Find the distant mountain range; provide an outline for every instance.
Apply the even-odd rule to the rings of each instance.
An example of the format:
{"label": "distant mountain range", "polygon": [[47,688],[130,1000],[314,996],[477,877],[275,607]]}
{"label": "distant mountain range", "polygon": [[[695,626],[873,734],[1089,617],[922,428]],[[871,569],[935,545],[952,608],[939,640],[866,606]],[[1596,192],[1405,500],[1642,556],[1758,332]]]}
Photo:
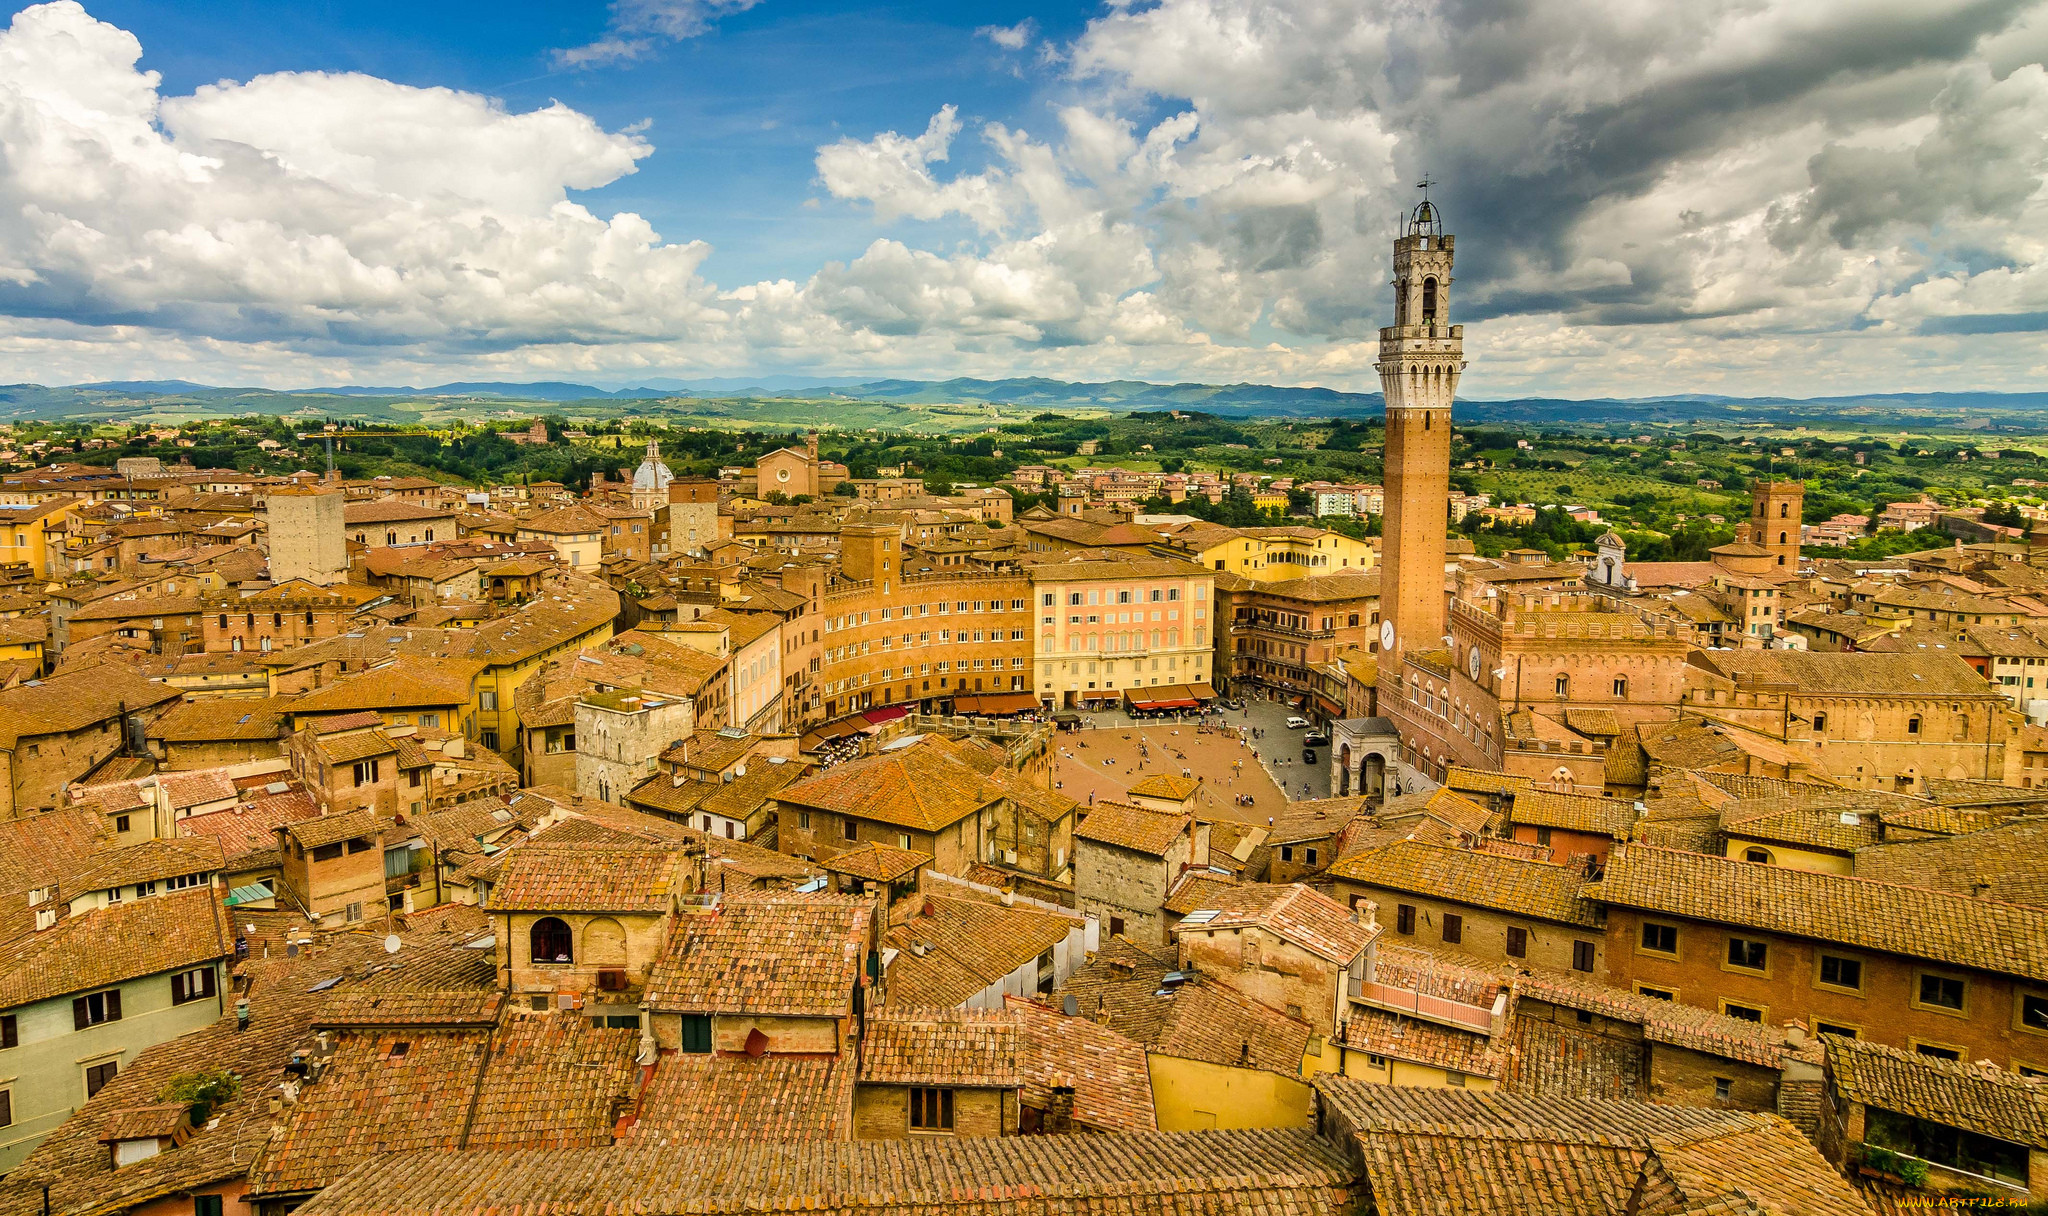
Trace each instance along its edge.
{"label": "distant mountain range", "polygon": [[[629,412],[742,417],[738,403],[806,403],[812,411],[862,405],[865,425],[887,407],[1002,406],[1012,412],[1082,408],[1120,412],[1186,410],[1233,418],[1371,418],[1383,411],[1380,394],[1251,384],[1157,384],[1143,381],[1071,382],[1047,378],[846,381],[807,377],[765,376],[651,380],[633,387],[607,389],[572,382],[454,382],[424,387],[347,385],[288,390],[203,385],[181,380],[115,381],[52,387],[30,384],[0,386],[0,416],[117,419],[178,412],[337,415],[397,421],[420,416],[420,403],[462,400],[583,406],[582,414],[605,402],[634,403]],[[1681,393],[1639,398],[1461,400],[1460,420],[1528,426],[1663,423],[1903,424],[2008,431],[2040,431],[2048,393],[1961,392],[1873,394],[1818,398],[1752,397]],[[787,410],[769,408],[761,423]]]}

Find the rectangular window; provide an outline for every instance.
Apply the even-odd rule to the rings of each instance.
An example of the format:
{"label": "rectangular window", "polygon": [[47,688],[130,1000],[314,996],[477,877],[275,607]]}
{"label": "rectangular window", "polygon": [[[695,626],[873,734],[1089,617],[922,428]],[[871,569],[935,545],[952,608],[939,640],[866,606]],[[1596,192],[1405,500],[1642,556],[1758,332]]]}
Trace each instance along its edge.
{"label": "rectangular window", "polygon": [[1819,978],[1822,985],[1861,991],[1861,961],[1855,959],[1822,954],[1820,959]]}
{"label": "rectangular window", "polygon": [[374,783],[379,780],[380,772],[380,762],[376,759],[354,762],[353,768],[354,784],[358,786]]}
{"label": "rectangular window", "polygon": [[953,1090],[948,1088],[912,1087],[911,1092],[910,1125],[913,1129],[928,1130],[950,1130],[954,1127]]}
{"label": "rectangular window", "polygon": [[0,1049],[8,1049],[19,1045],[17,1015],[0,1015]]}
{"label": "rectangular window", "polygon": [[1841,1024],[1836,1024],[1823,1021],[1816,1021],[1815,1030],[1816,1034],[1832,1035],[1853,1039],[1860,1037],[1860,1033],[1857,1028]]}
{"label": "rectangular window", "polygon": [[1125,923],[1123,917],[1111,916],[1109,923],[1109,929],[1111,937],[1121,936],[1125,931]]}
{"label": "rectangular window", "polygon": [[1675,1001],[1676,993],[1672,990],[1639,984],[1636,989],[1639,994],[1649,998],[1667,1001]]}
{"label": "rectangular window", "polygon": [[219,1195],[208,1195],[202,1194],[193,1196],[193,1216],[223,1216],[223,1198]]}
{"label": "rectangular window", "polygon": [[494,711],[498,708],[496,691],[488,689],[479,691],[479,709],[486,711]]}
{"label": "rectangular window", "polygon": [[1731,937],[1728,941],[1727,965],[1734,968],[1759,971],[1766,970],[1768,955],[1767,944],[1761,941]]}
{"label": "rectangular window", "polygon": [[858,841],[858,821],[850,818],[844,820],[843,829],[844,838],[849,841]]}
{"label": "rectangular window", "polygon": [[11,1097],[11,1090],[0,1089],[0,1127],[12,1126]]}
{"label": "rectangular window", "polygon": [[121,994],[117,989],[74,998],[74,1028],[81,1031],[91,1026],[122,1019]]}
{"label": "rectangular window", "polygon": [[2019,1018],[2021,1027],[2030,1030],[2048,1032],[2048,996],[2025,994],[2020,999]]}
{"label": "rectangular window", "polygon": [[1594,972],[1595,948],[1594,943],[1582,940],[1574,942],[1573,953],[1573,969],[1585,973]]}
{"label": "rectangular window", "polygon": [[1916,1042],[1913,1047],[1916,1053],[1940,1059],[1952,1061],[1959,1061],[1962,1057],[1962,1052],[1958,1049],[1930,1043]]}
{"label": "rectangular window", "polygon": [[85,1081],[86,1095],[89,1099],[94,1095],[118,1074],[118,1061],[108,1061],[88,1067],[85,1071]]}
{"label": "rectangular window", "polygon": [[1506,932],[1506,952],[1508,956],[1516,958],[1525,958],[1527,954],[1527,931],[1520,927],[1509,927]]}
{"label": "rectangular window", "polygon": [[1938,1009],[1960,1012],[1965,1008],[1965,981],[1959,978],[1922,973],[1918,980],[1918,1000],[1923,1005]]}
{"label": "rectangular window", "polygon": [[1715,1099],[1722,1101],[1732,1100],[1732,1078],[1714,1077]]}
{"label": "rectangular window", "polygon": [[680,1049],[683,1053],[698,1054],[709,1054],[712,1049],[712,1020],[709,1014],[685,1014],[681,1016]]}
{"label": "rectangular window", "polygon": [[1462,916],[1455,914],[1445,914],[1442,921],[1442,941],[1448,944],[1456,944],[1462,942]]}
{"label": "rectangular window", "polygon": [[214,968],[208,967],[173,975],[171,979],[172,1001],[174,1005],[212,997],[216,994],[216,980]]}
{"label": "rectangular window", "polygon": [[1404,935],[1413,935],[1415,926],[1415,907],[1411,905],[1401,904],[1397,906],[1397,918],[1396,927],[1397,933]]}
{"label": "rectangular window", "polygon": [[1762,1008],[1734,1002],[1722,1001],[1722,1012],[1727,1016],[1747,1021],[1761,1023],[1764,1019],[1765,1012]]}
{"label": "rectangular window", "polygon": [[1644,951],[1675,956],[1678,951],[1678,931],[1676,926],[1645,922],[1641,927],[1641,947]]}

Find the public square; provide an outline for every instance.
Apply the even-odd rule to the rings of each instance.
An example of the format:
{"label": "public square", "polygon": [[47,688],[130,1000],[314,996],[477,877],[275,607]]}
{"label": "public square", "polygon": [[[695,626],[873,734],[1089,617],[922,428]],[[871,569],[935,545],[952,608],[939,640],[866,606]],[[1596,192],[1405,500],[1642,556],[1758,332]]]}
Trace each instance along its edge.
{"label": "public square", "polygon": [[[1289,801],[1328,796],[1327,749],[1318,748],[1318,764],[1306,766],[1301,759],[1303,737],[1311,732],[1286,728],[1285,719],[1296,711],[1274,701],[1250,700],[1243,711],[1223,710],[1198,719],[1134,721],[1121,710],[1084,714],[1082,729],[1058,733],[1055,777],[1061,791],[1086,806],[1093,799],[1119,799],[1128,788],[1148,775],[1186,773],[1203,780],[1196,811],[1207,817],[1265,823]],[[1250,805],[1239,805],[1240,796],[1250,797]]]}

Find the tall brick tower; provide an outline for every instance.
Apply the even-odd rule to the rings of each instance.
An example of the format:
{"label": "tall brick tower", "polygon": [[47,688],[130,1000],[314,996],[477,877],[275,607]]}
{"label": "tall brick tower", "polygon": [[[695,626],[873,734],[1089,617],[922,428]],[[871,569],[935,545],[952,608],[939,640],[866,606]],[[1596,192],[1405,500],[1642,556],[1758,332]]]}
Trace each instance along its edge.
{"label": "tall brick tower", "polygon": [[1773,569],[1775,573],[1795,574],[1798,570],[1803,506],[1803,481],[1763,481],[1753,482],[1751,520],[1754,543],[1770,551],[1774,558]]}
{"label": "tall brick tower", "polygon": [[1444,234],[1440,214],[1426,196],[1409,217],[1394,247],[1395,324],[1381,329],[1378,368],[1385,400],[1385,500],[1379,672],[1384,690],[1400,678],[1400,656],[1403,650],[1440,648],[1445,630],[1445,570],[1453,396],[1463,367],[1462,326],[1448,325],[1448,288],[1452,280],[1454,237]]}

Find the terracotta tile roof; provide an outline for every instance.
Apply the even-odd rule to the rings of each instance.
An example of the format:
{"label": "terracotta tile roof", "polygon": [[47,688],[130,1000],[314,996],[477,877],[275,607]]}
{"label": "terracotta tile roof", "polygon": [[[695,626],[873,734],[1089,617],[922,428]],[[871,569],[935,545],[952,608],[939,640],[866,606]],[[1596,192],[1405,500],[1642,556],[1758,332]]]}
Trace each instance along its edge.
{"label": "terracotta tile roof", "polygon": [[394,754],[398,746],[381,730],[369,730],[352,733],[321,736],[317,742],[318,751],[326,762],[334,765],[349,764],[372,757]]}
{"label": "terracotta tile roof", "polygon": [[1825,1074],[1841,1098],[2042,1150],[2048,1150],[2048,1085],[1984,1062],[1950,1061],[1866,1041],[1823,1035],[1827,1061]]}
{"label": "terracotta tile roof", "polygon": [[1375,1204],[1382,1216],[1487,1216],[1536,1211],[1572,1216],[1617,1216],[1621,1213],[1727,1213],[1731,1216],[1868,1216],[1861,1199],[1789,1123],[1774,1115],[1613,1101],[1524,1097],[1451,1088],[1418,1089],[1370,1084],[1323,1074],[1314,1082],[1339,1121],[1353,1129]]}
{"label": "terracotta tile roof", "polygon": [[504,1008],[504,996],[501,992],[465,988],[441,990],[342,989],[331,994],[313,1017],[313,1026],[344,1028],[366,1028],[396,1026],[449,1027],[493,1027],[497,1024]]}
{"label": "terracotta tile roof", "polygon": [[255,868],[269,858],[274,862],[277,846],[276,828],[320,817],[319,805],[311,794],[300,788],[277,794],[259,792],[233,809],[188,816],[177,823],[181,835],[217,839],[223,852],[223,865],[230,870]]}
{"label": "terracotta tile roof", "polygon": [[946,1211],[974,1214],[1027,1210],[1047,1216],[1123,1213],[1133,1216],[1192,1216],[1230,1211],[1278,1216],[1335,1216],[1354,1207],[1355,1174],[1339,1149],[1304,1129],[1038,1137],[952,1137],[897,1141],[766,1143],[743,1139],[665,1148],[624,1147],[487,1154],[414,1153],[367,1164],[351,1178],[299,1209],[310,1216],[598,1216],[618,1212],[659,1212],[677,1216],[717,1213],[833,1212],[848,1216],[899,1216]]}
{"label": "terracotta tile roof", "polygon": [[2048,911],[1853,877],[1795,870],[1632,844],[1613,850],[1603,879],[1587,895],[1599,901],[1708,922],[1735,925],[2048,982]]}
{"label": "terracotta tile roof", "polygon": [[871,842],[866,844],[843,850],[820,864],[826,871],[879,882],[890,882],[907,876],[934,860],[932,854]]}
{"label": "terracotta tile roof", "polygon": [[130,901],[59,919],[52,928],[30,933],[0,945],[0,1010],[119,983],[135,978],[190,968],[231,954],[233,938],[216,893],[209,886]]}
{"label": "terracotta tile roof", "polygon": [[576,1012],[513,1016],[492,1038],[489,1065],[479,1085],[463,1146],[468,1149],[567,1148],[610,1145],[615,1123],[628,1107],[638,1086],[638,1028],[599,1028]]}
{"label": "terracotta tile roof", "polygon": [[621,1138],[621,1143],[645,1148],[697,1145],[709,1140],[758,1141],[844,1141],[852,1139],[852,1108],[856,1069],[851,1058],[833,1055],[736,1055],[664,1053],[640,1099],[637,1119]]}
{"label": "terracotta tile roof", "polygon": [[1051,1103],[1055,1087],[1072,1090],[1072,1119],[1079,1125],[1100,1132],[1147,1132],[1157,1130],[1156,1113],[1145,1047],[1108,1027],[1081,1016],[1071,1017],[1031,1001],[1009,995],[1004,1006],[1018,1017],[1024,1104],[1043,1110]]}
{"label": "terracotta tile roof", "polygon": [[929,832],[946,828],[1003,796],[1003,789],[963,762],[943,741],[928,739],[908,747],[840,765],[785,787],[777,797],[781,802]]}
{"label": "terracotta tile roof", "polygon": [[1409,840],[1404,840],[1342,859],[1327,871],[1329,877],[1375,888],[1408,893],[1586,927],[1596,927],[1594,905],[1584,897],[1584,875],[1571,867]]}
{"label": "terracotta tile roof", "polygon": [[1358,923],[1344,906],[1300,883],[1283,886],[1249,882],[1221,889],[1184,917],[1178,927],[1192,931],[1258,926],[1283,938],[1305,950],[1346,967],[1376,939],[1379,930]]}
{"label": "terracotta tile roof", "polygon": [[223,865],[222,849],[218,841],[204,837],[183,837],[147,841],[99,853],[93,863],[71,876],[64,886],[67,894],[74,895],[131,884],[159,881],[173,877],[220,871]]}
{"label": "terracotta tile roof", "polygon": [[22,737],[75,731],[114,718],[125,704],[130,713],[179,698],[179,689],[141,676],[122,663],[103,663],[57,673],[40,681],[0,691],[0,740],[9,744]]}
{"label": "terracotta tile roof", "polygon": [[926,894],[911,918],[888,929],[884,941],[897,952],[888,968],[889,998],[893,1003],[951,1007],[998,983],[1058,944],[1083,925],[1080,917],[973,899]]}
{"label": "terracotta tile roof", "polygon": [[358,810],[336,815],[326,815],[285,824],[283,830],[289,838],[308,850],[325,845],[357,838],[375,837],[381,833],[383,826],[375,814],[367,810]]}
{"label": "terracotta tile roof", "polygon": [[1351,796],[1291,802],[1285,805],[1273,820],[1266,833],[1266,843],[1274,846],[1328,838],[1359,819],[1371,817],[1366,797]]}
{"label": "terracotta tile roof", "polygon": [[425,1148],[444,1150],[458,1148],[491,1037],[489,1031],[404,1029],[343,1035],[319,1082],[308,1085],[250,1173],[251,1194],[290,1194],[318,1191],[373,1155]]}
{"label": "terracotta tile roof", "polygon": [[1638,816],[1630,800],[1557,793],[1544,790],[1530,789],[1513,794],[1509,815],[1510,823],[1555,828],[1584,833],[1606,835],[1616,840],[1627,840]]}
{"label": "terracotta tile roof", "polygon": [[1181,916],[1205,906],[1206,902],[1220,897],[1219,893],[1235,885],[1238,881],[1234,875],[1214,873],[1208,870],[1190,870],[1174,881],[1162,906],[1163,911]]}
{"label": "terracotta tile roof", "polygon": [[945,1085],[975,1088],[1018,1088],[1022,1087],[1020,1016],[1007,1011],[893,1005],[870,1014],[865,1023],[861,1049],[859,1080],[865,1084],[902,1085]]}
{"label": "terracotta tile roof", "polygon": [[1157,857],[1164,857],[1182,835],[1192,829],[1194,817],[1188,813],[1159,811],[1121,802],[1103,801],[1097,803],[1073,830],[1075,838]]}
{"label": "terracotta tile roof", "polygon": [[188,1125],[191,1109],[188,1103],[169,1102],[141,1105],[111,1112],[104,1119],[99,1138],[102,1143],[133,1139],[168,1138]]}
{"label": "terracotta tile roof", "polygon": [[1853,857],[1856,877],[1928,887],[1958,895],[1977,896],[1999,901],[2048,908],[2048,821],[2029,819],[1960,835],[1859,848]]}
{"label": "terracotta tile roof", "polygon": [[291,697],[252,699],[215,699],[181,702],[157,718],[147,730],[148,737],[174,743],[228,740],[258,740],[279,738],[286,708],[291,704]]}
{"label": "terracotta tile roof", "polygon": [[666,950],[649,975],[645,1006],[655,1011],[835,1017],[850,1013],[869,943],[871,904],[847,896],[737,896],[725,900],[714,915],[684,917],[677,925]]}
{"label": "terracotta tile roof", "polygon": [[1730,1017],[1712,1011],[1609,986],[1571,972],[1532,968],[1512,980],[1517,995],[1568,1008],[1596,1013],[1613,1020],[1641,1026],[1646,1040],[1684,1047],[1701,1053],[1777,1069],[1794,1059],[1817,1061],[1817,1049],[1810,1038],[1797,1045],[1787,1038],[1784,1028]]}
{"label": "terracotta tile roof", "polygon": [[1127,795],[1151,797],[1157,799],[1183,802],[1192,797],[1200,788],[1200,783],[1193,779],[1161,773],[1147,776],[1128,788]]}
{"label": "terracotta tile roof", "polygon": [[1311,1031],[1308,1024],[1257,1002],[1212,977],[1200,976],[1168,986],[1165,976],[1178,970],[1172,952],[1153,953],[1119,937],[1109,940],[1056,994],[1059,999],[1074,996],[1080,1016],[1096,1019],[1155,1053],[1223,1065],[1251,1067],[1299,1078]]}
{"label": "terracotta tile roof", "polygon": [[2000,695],[1968,663],[1953,655],[1918,654],[1884,654],[1766,650],[1693,651],[1688,663],[1732,679],[1737,672],[1753,678],[1787,684],[1804,696],[1915,696],[1933,698],[1983,698]]}
{"label": "terracotta tile roof", "polygon": [[557,846],[545,835],[508,853],[490,892],[488,907],[506,911],[576,911],[660,914],[670,909],[682,884],[682,858],[675,848],[663,846]]}
{"label": "terracotta tile roof", "polygon": [[1529,778],[1510,774],[1454,766],[1448,769],[1444,784],[1451,789],[1464,793],[1499,794],[1514,794],[1532,788],[1533,782]]}
{"label": "terracotta tile roof", "polygon": [[1878,815],[1849,807],[1821,805],[1782,807],[1773,799],[1736,799],[1722,805],[1719,819],[1721,834],[1739,840],[1753,840],[1845,854],[1880,841],[1882,830]]}
{"label": "terracotta tile roof", "polygon": [[1520,968],[1502,964],[1490,964],[1467,955],[1444,953],[1418,946],[1397,944],[1383,939],[1376,947],[1374,974],[1383,983],[1484,1008],[1494,1005],[1497,995],[1509,986]]}
{"label": "terracotta tile roof", "polygon": [[1355,1006],[1351,1009],[1340,1040],[1344,1046],[1381,1056],[1473,1076],[1499,1079],[1505,1064],[1505,1054],[1495,1049],[1488,1035],[1411,1018],[1393,1012],[1366,1006]]}
{"label": "terracotta tile roof", "polygon": [[[247,1031],[238,1029],[232,1013],[192,1033],[145,1049],[121,1067],[119,1074],[38,1145],[29,1158],[0,1182],[0,1212],[23,1216],[42,1211],[41,1185],[51,1185],[51,1211],[62,1216],[115,1216],[172,1196],[189,1206],[188,1192],[214,1183],[241,1181],[265,1145],[276,1117],[267,1107],[292,1051],[309,1039],[311,1014],[326,995],[307,991],[316,981],[371,972],[389,962],[378,938],[340,934],[290,958],[281,949],[246,962],[253,1018]],[[174,1150],[114,1170],[100,1135],[111,1113],[158,1102],[168,1083],[179,1074],[225,1067],[244,1078],[240,1096],[213,1110],[214,1119]],[[403,933],[408,970],[380,972],[369,982],[386,981],[415,969],[441,983],[449,977],[432,942],[444,937],[436,930]],[[486,956],[480,982],[495,982],[487,952],[461,951],[457,954]],[[415,924],[439,918],[414,916]]]}

